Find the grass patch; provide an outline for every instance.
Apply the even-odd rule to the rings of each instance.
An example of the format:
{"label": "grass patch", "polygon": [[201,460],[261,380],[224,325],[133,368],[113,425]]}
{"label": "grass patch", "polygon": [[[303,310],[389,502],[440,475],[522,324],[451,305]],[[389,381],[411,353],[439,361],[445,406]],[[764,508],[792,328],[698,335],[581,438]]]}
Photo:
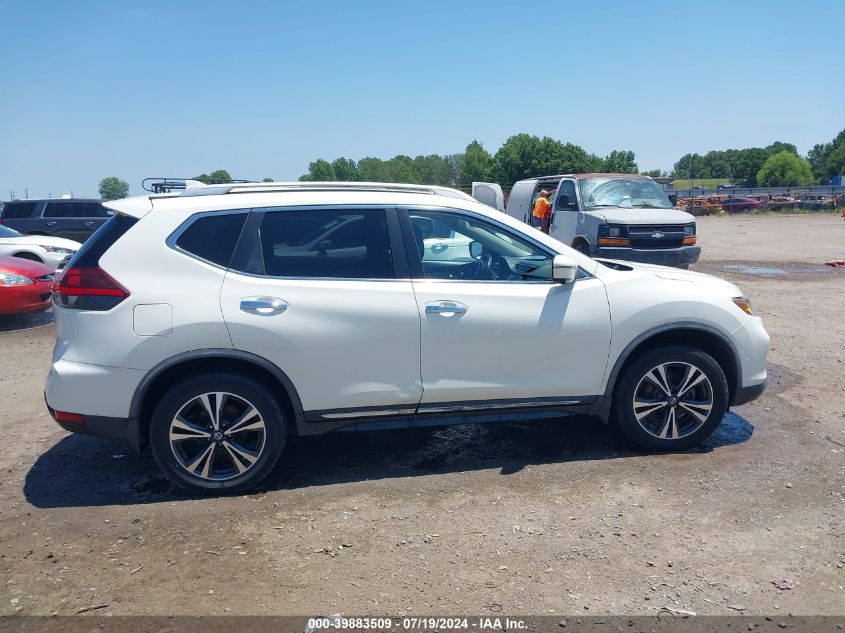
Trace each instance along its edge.
{"label": "grass patch", "polygon": [[675,180],[670,183],[673,188],[678,189],[688,189],[694,186],[705,186],[714,191],[720,184],[733,184],[731,179],[725,178],[716,179],[712,178],[710,179],[695,179]]}

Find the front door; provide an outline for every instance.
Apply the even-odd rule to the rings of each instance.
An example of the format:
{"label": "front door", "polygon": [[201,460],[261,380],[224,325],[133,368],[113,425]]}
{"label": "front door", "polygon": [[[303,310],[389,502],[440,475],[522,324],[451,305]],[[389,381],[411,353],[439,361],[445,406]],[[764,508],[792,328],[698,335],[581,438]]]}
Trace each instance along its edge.
{"label": "front door", "polygon": [[[551,282],[552,251],[487,218],[462,211],[442,209],[407,209],[405,243],[416,242],[407,249],[417,303],[422,320],[421,334],[422,412],[436,403],[465,403],[469,406],[492,400],[518,401],[533,404],[545,399],[557,399],[571,404],[598,394],[606,368],[610,337],[610,318],[605,288],[601,281],[584,273],[575,281],[564,285]],[[433,256],[424,231],[433,224],[440,231],[448,230],[452,240],[467,243],[468,247],[448,250],[452,257]]]}
{"label": "front door", "polygon": [[[253,353],[271,361],[286,373],[298,393],[307,417],[317,420],[329,420],[365,414],[373,416],[414,413],[422,393],[420,370],[420,320],[410,280],[396,272],[394,248],[402,248],[395,209],[346,207],[318,209],[276,209],[252,213],[235,258],[221,290],[221,307],[235,349]],[[391,238],[388,222],[395,227]]]}
{"label": "front door", "polygon": [[579,213],[575,179],[562,179],[559,184],[552,201],[553,205],[552,212],[553,212],[550,235],[567,245],[571,246],[578,231],[578,225]]}

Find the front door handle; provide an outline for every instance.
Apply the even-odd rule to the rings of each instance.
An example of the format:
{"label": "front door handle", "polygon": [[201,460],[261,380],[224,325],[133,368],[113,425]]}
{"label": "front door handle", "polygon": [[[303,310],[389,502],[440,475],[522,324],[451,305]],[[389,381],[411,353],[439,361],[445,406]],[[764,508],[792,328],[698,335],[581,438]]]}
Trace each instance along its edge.
{"label": "front door handle", "polygon": [[443,300],[445,301],[439,301],[427,303],[425,307],[425,314],[437,314],[445,316],[460,315],[468,312],[468,307],[461,303],[453,301]]}
{"label": "front door handle", "polygon": [[46,226],[51,227],[55,225],[57,223],[54,221],[48,221],[50,222],[46,222]]}
{"label": "front door handle", "polygon": [[278,298],[261,296],[263,297],[249,297],[243,298],[240,302],[240,310],[247,313],[259,315],[272,315],[284,313],[288,309],[289,305],[287,302]]}

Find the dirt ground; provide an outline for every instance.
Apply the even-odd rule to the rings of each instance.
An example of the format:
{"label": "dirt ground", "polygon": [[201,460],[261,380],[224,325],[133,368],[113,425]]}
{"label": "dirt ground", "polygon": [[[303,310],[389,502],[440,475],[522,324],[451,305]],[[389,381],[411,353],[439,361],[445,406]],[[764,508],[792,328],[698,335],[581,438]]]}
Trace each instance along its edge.
{"label": "dirt ground", "polygon": [[[0,457],[0,614],[72,614],[94,606],[97,614],[589,614],[653,614],[663,606],[710,614],[845,614],[845,472],[845,271],[819,265],[827,259],[845,257],[845,221],[834,215],[798,216],[702,218],[698,226],[704,261],[695,268],[731,279],[751,298],[771,335],[770,387],[759,400],[734,410],[704,448],[683,454],[645,455],[632,452],[604,426],[582,417],[546,422],[339,435],[297,441],[259,493],[230,498],[192,499],[175,490],[159,476],[151,454],[134,455],[122,444],[67,434],[51,422],[41,394],[55,335],[49,317],[0,320],[0,401],[5,420]],[[780,590],[773,582],[791,580],[795,588]]]}

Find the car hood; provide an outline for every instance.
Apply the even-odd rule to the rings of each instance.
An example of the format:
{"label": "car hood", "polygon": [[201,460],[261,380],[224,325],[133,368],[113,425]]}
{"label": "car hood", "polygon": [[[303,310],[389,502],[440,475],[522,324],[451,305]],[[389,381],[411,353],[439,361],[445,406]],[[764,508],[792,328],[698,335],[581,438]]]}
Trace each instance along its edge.
{"label": "car hood", "polygon": [[75,251],[79,250],[82,245],[78,242],[64,238],[39,235],[26,235],[19,237],[5,238],[5,243],[20,245],[27,245],[48,246],[62,248],[66,248]]}
{"label": "car hood", "polygon": [[39,262],[15,257],[0,257],[0,272],[5,272],[19,274],[32,278],[46,275],[55,272],[52,268]]}
{"label": "car hood", "polygon": [[689,213],[676,209],[649,209],[608,207],[593,210],[588,212],[603,218],[606,223],[617,224],[687,224],[695,222],[695,218]]}
{"label": "car hood", "polygon": [[741,296],[741,292],[737,286],[730,282],[712,275],[660,265],[639,263],[619,260],[607,260],[601,257],[599,261],[607,261],[618,265],[623,269],[627,267],[639,272],[653,275],[662,279],[703,284],[721,287],[732,293],[732,296]]}

